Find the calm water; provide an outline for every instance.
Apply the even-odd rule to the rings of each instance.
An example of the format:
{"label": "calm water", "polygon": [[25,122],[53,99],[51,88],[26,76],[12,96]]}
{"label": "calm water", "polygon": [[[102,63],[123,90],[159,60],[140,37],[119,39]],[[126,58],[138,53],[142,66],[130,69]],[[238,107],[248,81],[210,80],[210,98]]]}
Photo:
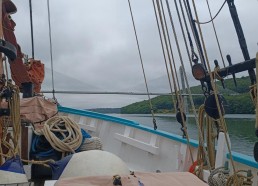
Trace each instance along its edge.
{"label": "calm water", "polygon": [[[248,155],[253,156],[253,152],[254,142],[258,142],[258,138],[254,135],[255,130],[254,127],[255,123],[255,119],[253,115],[226,115],[226,122],[230,137],[232,149],[233,151],[242,153]],[[180,131],[181,126],[176,120],[174,115],[156,115],[155,117],[157,122],[158,130],[160,130],[180,135],[182,135],[181,129]],[[152,121],[152,117],[149,115],[128,115],[123,114],[119,115],[113,115],[135,121],[146,126],[153,127]],[[195,119],[191,117],[188,120],[188,129],[189,137],[193,139],[198,139],[198,132],[197,128],[195,124]]]}

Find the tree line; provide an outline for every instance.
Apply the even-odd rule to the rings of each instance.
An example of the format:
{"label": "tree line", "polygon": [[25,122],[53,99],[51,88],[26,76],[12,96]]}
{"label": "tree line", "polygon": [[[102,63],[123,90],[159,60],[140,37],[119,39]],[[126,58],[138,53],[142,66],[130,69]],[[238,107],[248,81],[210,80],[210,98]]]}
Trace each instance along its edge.
{"label": "tree line", "polygon": [[[250,96],[249,90],[250,82],[249,77],[242,77],[236,79],[237,85],[236,87],[232,79],[228,79],[224,80],[225,88],[224,90],[219,82],[217,82],[216,85],[218,88],[219,92],[222,96],[223,104],[226,114],[252,114],[255,112],[255,108]],[[158,96],[151,99],[152,105],[153,105],[153,109],[155,113],[175,113],[174,105],[172,99],[172,95],[168,96]],[[121,114],[147,114],[151,113],[148,99],[143,101],[134,103],[121,108]],[[195,109],[197,109],[203,104],[205,100],[205,96],[193,96],[193,100],[195,105]],[[193,94],[202,94],[201,86],[195,86],[190,88]],[[189,112],[192,112],[190,105],[189,106]],[[188,97],[188,104],[190,104]]]}

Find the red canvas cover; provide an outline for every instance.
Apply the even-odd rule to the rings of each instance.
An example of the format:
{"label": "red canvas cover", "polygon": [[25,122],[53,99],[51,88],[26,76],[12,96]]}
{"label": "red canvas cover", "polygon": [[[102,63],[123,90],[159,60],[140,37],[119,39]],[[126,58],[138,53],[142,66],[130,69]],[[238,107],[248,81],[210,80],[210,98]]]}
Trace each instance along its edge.
{"label": "red canvas cover", "polygon": [[39,123],[45,121],[51,117],[57,114],[57,105],[51,101],[45,99],[45,98],[39,96],[35,96],[37,97],[25,98],[21,99],[20,104],[20,113],[21,117],[23,120],[27,120],[33,123]]}

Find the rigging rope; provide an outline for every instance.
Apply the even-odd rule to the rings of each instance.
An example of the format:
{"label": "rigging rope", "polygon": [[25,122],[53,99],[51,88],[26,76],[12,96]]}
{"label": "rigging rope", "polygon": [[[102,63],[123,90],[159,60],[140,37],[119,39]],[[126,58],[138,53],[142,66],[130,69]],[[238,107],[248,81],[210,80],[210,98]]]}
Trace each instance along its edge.
{"label": "rigging rope", "polygon": [[[225,63],[221,48],[217,33],[215,26],[214,21],[212,18],[211,10],[210,7],[209,2],[210,1],[206,0],[207,4],[207,5],[211,19],[212,24],[214,32],[216,39],[220,54],[224,67],[225,69]],[[227,1],[225,1],[222,7],[223,7],[226,2]]]}
{"label": "rigging rope", "polygon": [[144,68],[141,52],[140,48],[137,34],[136,29],[136,28],[133,16],[130,0],[128,0],[128,3],[130,11],[132,21],[135,35],[138,51],[140,60],[143,73],[145,84],[147,92],[149,104],[150,105],[151,113],[153,121],[154,129],[155,131],[157,128],[156,119],[155,119],[153,107],[152,102],[150,96],[149,90],[147,82],[147,80]]}
{"label": "rigging rope", "polygon": [[[183,27],[182,23],[181,18],[178,7],[177,2],[178,1],[174,0],[175,5],[177,13],[179,20],[180,26],[184,41],[188,57],[190,66],[192,67],[192,65],[190,55],[189,49],[187,44],[186,37]],[[190,38],[190,35],[187,24],[186,25],[186,21],[185,20],[185,25],[187,32],[187,33],[189,36]],[[182,13],[184,20],[185,18],[185,16],[183,11],[182,9]],[[182,4],[180,0],[179,2],[180,2],[181,9],[182,8]]]}
{"label": "rigging rope", "polygon": [[51,25],[50,9],[50,7],[49,0],[47,0],[48,17],[49,35],[50,49],[51,67],[51,75],[52,85],[52,89],[53,99],[56,100],[55,93],[54,78],[53,62],[53,58],[52,45],[52,40]]}
{"label": "rigging rope", "polygon": [[[189,2],[189,0],[184,0],[184,5],[187,13],[188,21],[189,21],[191,30],[193,34],[194,38],[196,44],[200,59],[202,64],[203,64],[206,70],[206,67],[207,69],[206,64],[204,57],[202,48],[200,40],[198,33],[198,32],[194,23],[192,14],[191,9]],[[190,35],[191,34],[187,35],[190,36]],[[193,52],[193,49],[192,50]]]}
{"label": "rigging rope", "polygon": [[[218,95],[217,91],[215,87],[214,79],[212,74],[210,66],[207,52],[203,36],[202,31],[199,23],[198,25],[198,29],[200,34],[203,47],[205,56],[207,62],[208,70],[210,77],[212,86],[214,90],[215,99],[216,101],[216,105],[218,109],[219,115],[219,119],[221,124],[224,131],[224,135],[226,140],[227,147],[229,152],[230,159],[233,169],[234,175],[236,172],[236,170],[232,155],[232,153],[230,147],[229,140],[227,134],[227,128],[226,126],[224,117],[223,117],[221,109],[219,100],[218,99]],[[196,6],[194,0],[192,0],[192,2],[194,9],[195,15],[198,22],[199,22],[198,14],[197,11]]]}
{"label": "rigging rope", "polygon": [[165,64],[167,75],[169,83],[169,87],[170,87],[172,102],[176,113],[177,108],[176,110],[176,105],[175,100],[173,96],[173,92],[171,80],[170,75],[168,68],[167,61],[166,57],[165,52],[164,46],[161,34],[161,32],[158,19],[156,8],[154,0],[152,0],[154,11],[157,25],[159,33],[159,36],[161,44],[163,56]]}
{"label": "rigging rope", "polygon": [[[202,148],[204,152],[204,156],[207,162],[211,162],[210,161],[207,150],[203,147],[205,147],[204,142],[204,135],[202,134],[200,125],[199,125],[201,121],[199,118],[195,108],[195,106],[192,95],[188,80],[188,79],[186,76],[185,68],[183,68],[184,73],[186,81],[186,83],[190,100],[193,112],[194,112],[195,119],[199,134],[199,141],[200,145]],[[179,11],[177,3],[177,1],[176,0],[174,1],[177,13],[179,20],[180,25],[182,33],[184,37],[185,44],[187,47],[187,43],[186,41],[183,27],[182,22]],[[182,14],[186,29],[188,33],[189,34],[190,34],[188,28],[186,21],[185,16],[183,9],[182,3],[183,2],[179,1]],[[189,51],[187,52],[189,61],[191,60]],[[208,163],[208,167],[211,172],[211,170],[212,166]],[[182,66],[184,67],[184,65],[183,60],[180,60]],[[167,1],[167,5],[169,9],[169,5]],[[176,40],[178,44],[178,40],[176,38]],[[188,47],[185,48],[188,50]],[[186,10],[187,12],[187,9]],[[188,12],[187,13],[188,15]]]}
{"label": "rigging rope", "polygon": [[[165,43],[166,48],[170,66],[171,68],[173,80],[174,82],[175,92],[177,99],[178,106],[178,110],[180,113],[182,120],[183,130],[186,137],[189,150],[192,162],[192,163],[194,162],[193,157],[192,151],[190,147],[190,142],[187,130],[185,121],[183,113],[184,112],[183,105],[183,100],[181,94],[181,93],[177,88],[177,84],[179,89],[180,89],[179,84],[178,77],[177,79],[177,83],[176,85],[174,73],[172,67],[172,62],[169,54],[169,50],[168,45],[166,40],[166,36],[163,21],[162,16],[161,14],[163,10],[164,21],[165,19],[165,18],[164,10],[163,5],[161,0],[159,5],[159,0],[156,0],[157,5],[162,29]],[[175,61],[173,61],[174,67],[175,72],[176,70],[175,65]],[[162,8],[160,8],[160,3],[161,5]]]}
{"label": "rigging rope", "polygon": [[224,1],[224,2],[214,17],[213,16],[213,19],[211,15],[211,20],[204,22],[198,22],[195,20],[196,23],[201,24],[206,24],[214,21],[214,20],[219,14],[227,1],[227,0]]}
{"label": "rigging rope", "polygon": [[[169,58],[170,60],[169,59],[170,69],[172,73],[173,71],[174,76],[172,76],[174,80],[176,77],[176,82],[175,87],[177,85],[178,89],[177,87],[178,90],[174,90],[176,91],[175,93],[178,98],[178,91],[181,97],[176,99],[181,100],[183,100],[179,90],[181,89],[179,84],[179,80],[175,64],[175,60],[173,52],[171,43],[170,38],[170,37],[167,24],[165,13],[162,1],[160,1],[161,6],[162,14],[164,20],[167,37],[168,42],[171,56],[171,59]],[[169,54],[169,51],[167,47],[167,53]],[[173,68],[172,66],[171,64],[173,64]],[[164,25],[162,25],[163,26],[164,28]],[[170,56],[167,56],[169,57],[170,57]],[[165,35],[165,32],[164,33]],[[174,82],[175,84],[175,81]]]}

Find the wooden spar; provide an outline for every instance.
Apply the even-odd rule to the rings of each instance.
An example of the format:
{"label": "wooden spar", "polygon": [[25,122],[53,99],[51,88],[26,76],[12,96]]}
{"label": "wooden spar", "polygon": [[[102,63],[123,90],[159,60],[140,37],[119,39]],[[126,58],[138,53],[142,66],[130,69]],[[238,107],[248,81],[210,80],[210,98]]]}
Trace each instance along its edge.
{"label": "wooden spar", "polygon": [[[234,73],[235,73],[235,74],[240,72],[249,71],[250,69],[254,69],[256,66],[256,59],[255,58],[242,62],[238,63],[234,65],[230,66],[220,69],[218,73],[220,77],[225,77]],[[210,81],[210,77],[208,73],[207,73],[205,78],[202,80],[206,81]],[[214,73],[213,71],[212,73]]]}

